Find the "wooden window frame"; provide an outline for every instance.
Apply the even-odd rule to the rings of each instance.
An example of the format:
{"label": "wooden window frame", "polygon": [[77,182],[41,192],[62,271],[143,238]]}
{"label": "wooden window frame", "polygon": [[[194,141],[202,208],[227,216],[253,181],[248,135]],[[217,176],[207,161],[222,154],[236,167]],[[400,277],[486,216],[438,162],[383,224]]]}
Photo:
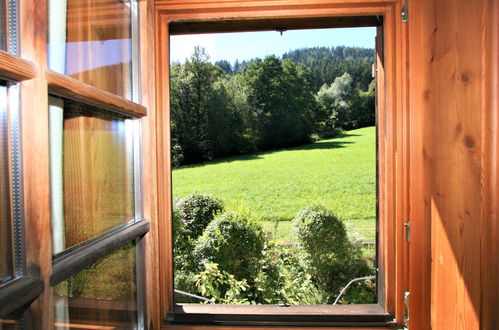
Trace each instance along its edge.
{"label": "wooden window frame", "polygon": [[[26,279],[39,278],[38,286],[30,291],[38,297],[31,305],[28,313],[27,324],[44,329],[52,329],[54,325],[53,292],[51,281],[59,281],[69,273],[74,273],[89,261],[118,248],[126,242],[140,242],[136,245],[137,257],[137,285],[143,288],[137,292],[139,327],[145,326],[150,316],[146,315],[145,302],[147,297],[145,293],[146,281],[151,275],[145,273],[146,257],[149,253],[145,242],[150,224],[144,219],[155,221],[155,216],[152,214],[150,200],[144,202],[148,204],[139,208],[141,216],[136,216],[134,222],[119,228],[115,228],[106,234],[67,252],[79,260],[78,265],[62,258],[54,261],[52,257],[50,198],[50,167],[48,153],[43,150],[49,151],[48,96],[52,94],[101,108],[101,109],[131,116],[138,119],[135,126],[140,127],[149,141],[154,134],[146,130],[150,123],[150,119],[144,118],[148,113],[147,109],[153,103],[147,90],[140,92],[133,90],[134,101],[126,99],[64,75],[53,72],[47,68],[47,13],[48,1],[18,1],[19,15],[19,53],[15,55],[0,50],[0,77],[20,82],[20,101],[22,105],[21,132],[23,144],[21,152],[24,158],[23,177],[27,178],[22,182],[25,202],[23,213],[26,225]],[[139,18],[140,30],[137,24],[134,31],[138,46],[131,51],[137,60],[138,67],[148,68],[145,62],[143,50],[150,41],[143,33],[144,27],[148,25],[144,18],[151,16],[143,10],[153,5],[138,0],[135,15]],[[136,176],[136,180],[150,185],[156,174],[142,170]],[[152,74],[133,71],[132,74],[138,86],[147,81],[146,77]],[[143,167],[150,163],[152,155],[146,151],[137,155]],[[0,295],[0,299],[10,300],[13,295],[10,289],[4,293],[9,294],[9,298]],[[71,266],[63,271],[66,275],[58,274],[58,267]],[[140,202],[143,203],[144,190],[140,186]],[[79,248],[85,245],[86,252]],[[142,137],[138,137],[139,144]]]}
{"label": "wooden window frame", "polygon": [[[377,71],[382,77],[378,82],[378,163],[379,176],[378,257],[380,268],[379,287],[381,292],[379,304],[384,312],[393,315],[395,324],[402,325],[406,314],[404,303],[404,293],[408,286],[408,244],[405,240],[403,225],[408,216],[408,174],[409,143],[407,106],[403,100],[408,85],[402,78],[404,68],[399,64],[404,62],[399,57],[406,57],[405,44],[396,44],[407,40],[398,40],[399,32],[407,33],[407,29],[400,20],[401,4],[394,0],[373,1],[331,0],[324,1],[312,0],[305,2],[296,0],[276,1],[237,1],[222,0],[206,2],[189,0],[156,0],[155,6],[156,76],[158,156],[158,198],[159,264],[161,313],[165,316],[174,311],[173,287],[171,207],[172,201],[171,192],[169,94],[169,36],[172,31],[179,33],[262,30],[260,24],[267,22],[270,26],[285,23],[294,27],[311,28],[315,20],[315,27],[326,27],[322,23],[341,22],[340,17],[355,18],[344,25],[352,24],[357,16],[383,16],[383,28],[383,53],[377,55]],[[257,325],[257,322],[247,321],[245,325]],[[235,315],[242,315],[239,310]]]}

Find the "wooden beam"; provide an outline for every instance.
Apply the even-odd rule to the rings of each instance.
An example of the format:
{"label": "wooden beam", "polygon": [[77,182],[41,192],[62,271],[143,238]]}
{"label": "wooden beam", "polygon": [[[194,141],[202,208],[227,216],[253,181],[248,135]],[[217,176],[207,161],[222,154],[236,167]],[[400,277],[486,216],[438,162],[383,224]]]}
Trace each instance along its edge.
{"label": "wooden beam", "polygon": [[147,109],[143,106],[90,85],[73,78],[66,76],[50,70],[46,70],[45,73],[48,85],[49,93],[56,95],[73,99],[85,103],[134,117],[141,117],[147,115]]}
{"label": "wooden beam", "polygon": [[197,33],[243,32],[252,31],[270,31],[280,29],[292,30],[303,29],[337,28],[378,26],[382,24],[382,16],[357,16],[341,17],[326,17],[302,18],[285,18],[263,19],[231,20],[201,21],[174,21],[169,24],[170,34],[173,35]]}
{"label": "wooden beam", "polygon": [[10,79],[20,81],[35,78],[37,75],[37,70],[35,66],[30,62],[21,58],[8,53],[4,51],[0,51],[0,76]]}

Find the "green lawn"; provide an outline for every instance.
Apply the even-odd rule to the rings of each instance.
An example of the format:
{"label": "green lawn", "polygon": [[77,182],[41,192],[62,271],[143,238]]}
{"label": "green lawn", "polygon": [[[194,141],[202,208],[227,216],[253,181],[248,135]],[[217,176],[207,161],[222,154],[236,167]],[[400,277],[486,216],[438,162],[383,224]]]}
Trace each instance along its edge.
{"label": "green lawn", "polygon": [[183,167],[173,171],[173,198],[184,197],[193,193],[207,193],[221,198],[225,203],[227,209],[238,209],[249,210],[262,219],[264,227],[273,232],[277,241],[296,241],[291,221],[299,209],[309,205],[324,205],[349,224],[350,228],[363,236],[365,240],[371,241],[375,239],[376,196],[375,181],[375,127],[369,127],[346,132],[343,137],[320,141],[316,143],[282,150],[221,159],[212,162]]}

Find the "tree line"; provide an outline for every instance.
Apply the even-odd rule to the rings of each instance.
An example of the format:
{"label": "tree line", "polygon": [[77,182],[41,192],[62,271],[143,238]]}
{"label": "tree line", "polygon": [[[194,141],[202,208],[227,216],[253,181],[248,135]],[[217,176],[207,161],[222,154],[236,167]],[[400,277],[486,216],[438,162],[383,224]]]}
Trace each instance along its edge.
{"label": "tree line", "polygon": [[[334,47],[328,50],[334,60],[314,61],[320,53],[327,54],[326,48],[310,49],[310,59],[304,55],[307,50],[298,50],[285,54],[282,59],[275,56],[252,60],[239,67],[235,68],[226,61],[220,61],[213,64],[209,62],[209,56],[203,48],[196,47],[191,57],[182,64],[176,63],[171,66],[170,81],[170,95],[172,146],[172,162],[174,166],[196,163],[220,157],[293,146],[310,142],[312,138],[331,138],[341,130],[374,125],[374,81],[365,79],[365,72],[370,70],[373,58],[367,50]],[[320,73],[320,66],[313,63],[328,63],[335,68]],[[342,50],[342,56],[334,55]]]}

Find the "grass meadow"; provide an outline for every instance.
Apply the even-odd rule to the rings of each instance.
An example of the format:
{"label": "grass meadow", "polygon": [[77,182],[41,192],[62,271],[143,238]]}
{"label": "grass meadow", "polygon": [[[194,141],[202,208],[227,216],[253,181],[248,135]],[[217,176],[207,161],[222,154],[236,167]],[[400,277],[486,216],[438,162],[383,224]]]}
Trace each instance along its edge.
{"label": "grass meadow", "polygon": [[173,198],[182,198],[194,193],[205,193],[221,198],[224,202],[227,210],[240,210],[249,211],[261,220],[264,228],[273,233],[276,240],[280,242],[292,242],[297,240],[294,234],[292,220],[297,212],[303,207],[311,205],[322,205],[330,209],[347,224],[350,230],[357,232],[367,241],[375,241],[376,195],[376,184],[375,127],[369,127],[345,132],[341,137],[292,148],[221,159],[205,163],[181,167],[173,171]]}

